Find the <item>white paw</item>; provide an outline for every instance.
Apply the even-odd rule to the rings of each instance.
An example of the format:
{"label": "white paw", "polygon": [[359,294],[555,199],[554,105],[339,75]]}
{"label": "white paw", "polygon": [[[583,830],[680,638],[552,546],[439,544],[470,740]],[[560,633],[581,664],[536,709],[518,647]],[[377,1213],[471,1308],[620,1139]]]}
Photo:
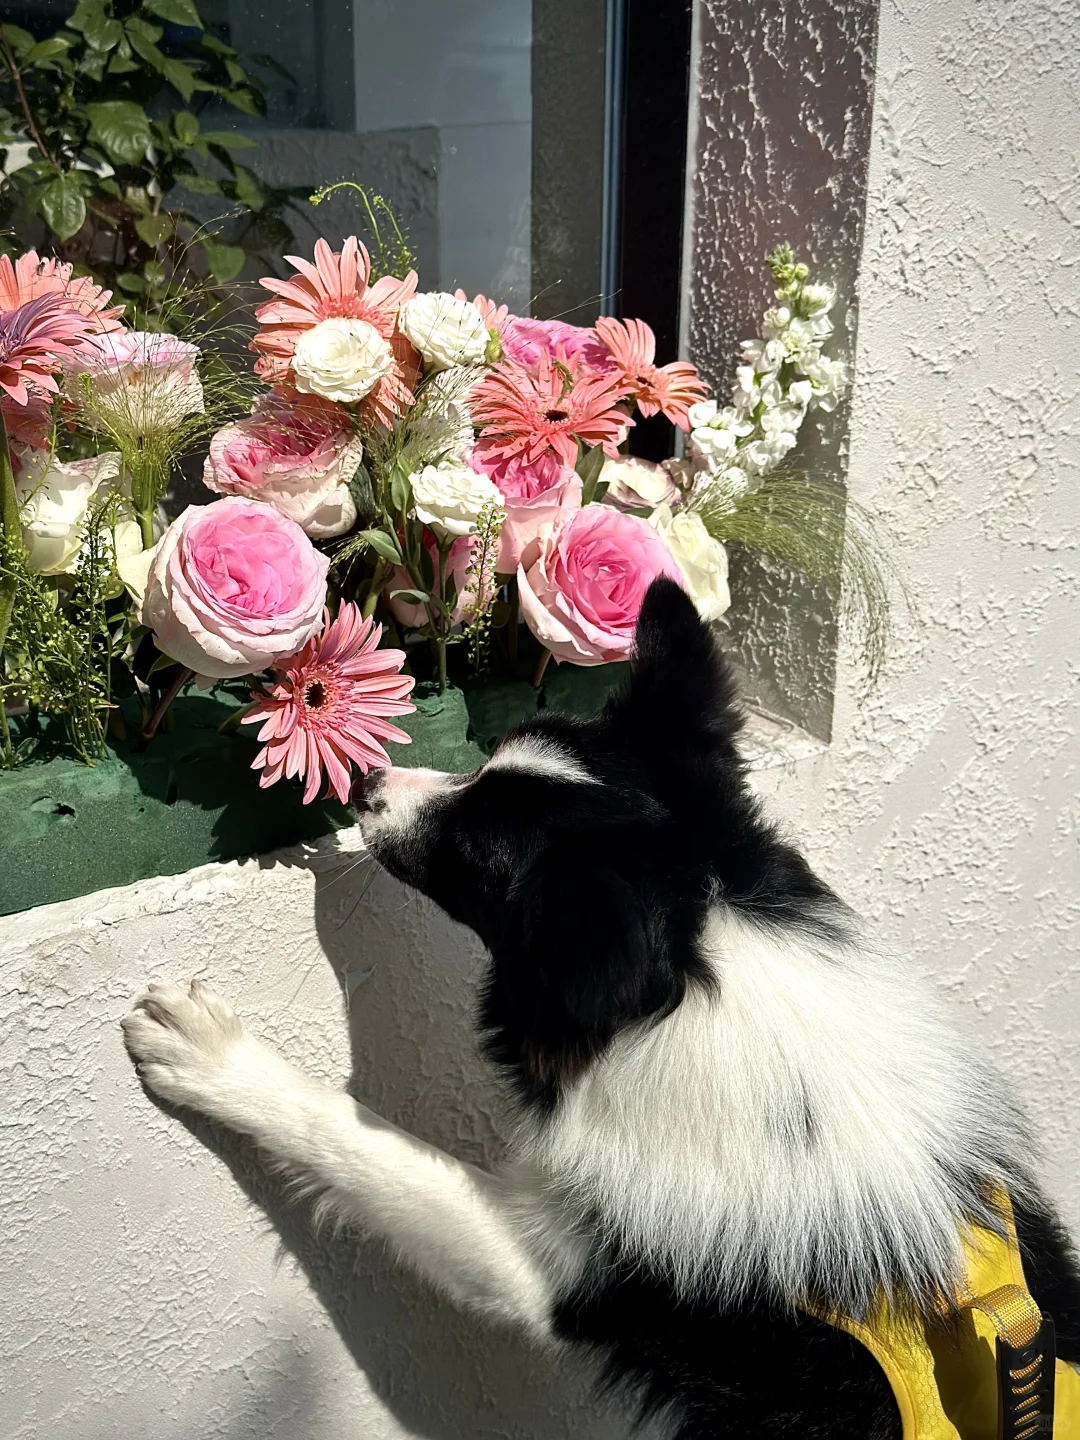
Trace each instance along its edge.
{"label": "white paw", "polygon": [[149,1088],[167,1100],[201,1109],[208,1108],[218,1093],[244,1039],[243,1027],[230,1006],[194,978],[187,989],[174,985],[151,984],[121,1021],[126,1043],[140,1076]]}

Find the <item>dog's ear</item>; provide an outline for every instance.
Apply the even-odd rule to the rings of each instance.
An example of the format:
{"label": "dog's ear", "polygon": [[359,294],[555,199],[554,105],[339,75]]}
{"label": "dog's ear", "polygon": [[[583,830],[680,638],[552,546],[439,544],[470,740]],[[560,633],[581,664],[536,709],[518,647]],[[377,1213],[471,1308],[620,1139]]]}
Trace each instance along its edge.
{"label": "dog's ear", "polygon": [[734,741],[743,724],[733,674],[710,626],[701,619],[692,600],[678,584],[665,577],[653,581],[646,593],[637,624],[629,682],[609,703],[606,716],[627,741],[655,750],[658,745],[673,751],[706,749],[736,758]]}
{"label": "dog's ear", "polygon": [[652,953],[640,891],[610,867],[591,865],[586,854],[548,853],[536,860],[509,892],[502,941],[496,947],[487,1000],[488,1016],[508,1040],[495,1046],[499,1058],[521,1068],[528,1083],[543,1088],[573,1079],[592,1058],[602,1052],[622,1025],[657,1012],[670,1000],[665,964]]}

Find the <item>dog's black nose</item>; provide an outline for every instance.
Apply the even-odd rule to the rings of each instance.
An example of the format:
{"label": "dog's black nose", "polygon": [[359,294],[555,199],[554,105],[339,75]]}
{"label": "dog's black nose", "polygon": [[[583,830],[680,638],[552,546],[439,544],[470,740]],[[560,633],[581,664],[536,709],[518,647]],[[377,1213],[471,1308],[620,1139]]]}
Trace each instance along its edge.
{"label": "dog's black nose", "polygon": [[384,772],[380,770],[372,770],[364,774],[360,774],[354,782],[350,794],[351,803],[359,814],[370,813],[374,807],[374,799],[381,787]]}

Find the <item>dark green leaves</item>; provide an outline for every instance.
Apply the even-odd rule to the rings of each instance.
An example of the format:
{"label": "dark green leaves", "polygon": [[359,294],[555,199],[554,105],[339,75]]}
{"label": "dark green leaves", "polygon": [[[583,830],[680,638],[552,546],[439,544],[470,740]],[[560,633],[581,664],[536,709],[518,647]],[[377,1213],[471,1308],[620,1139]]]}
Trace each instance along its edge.
{"label": "dark green leaves", "polygon": [[130,101],[115,100],[88,104],[85,108],[90,125],[90,138],[102,146],[112,160],[120,164],[134,165],[144,158],[151,141],[150,121],[142,107]]}
{"label": "dark green leaves", "polygon": [[246,257],[245,252],[241,247],[207,241],[202,246],[210,272],[214,279],[224,283],[234,280],[242,270]]}
{"label": "dark green leaves", "polygon": [[87,178],[83,172],[68,172],[51,181],[40,194],[37,207],[49,228],[62,240],[70,238],[81,229],[86,219],[87,211],[86,200]]}
{"label": "dark green leaves", "polygon": [[395,536],[380,530],[364,530],[358,534],[376,554],[396,565],[402,565],[404,561]]}
{"label": "dark green leaves", "polygon": [[197,29],[201,31],[204,27],[198,12],[192,0],[144,0],[144,8],[160,18],[183,27]]}
{"label": "dark green leaves", "polygon": [[589,449],[583,449],[576,466],[576,470],[582,481],[582,504],[587,505],[597,498],[596,493],[600,475],[606,457],[602,446],[596,446]]}

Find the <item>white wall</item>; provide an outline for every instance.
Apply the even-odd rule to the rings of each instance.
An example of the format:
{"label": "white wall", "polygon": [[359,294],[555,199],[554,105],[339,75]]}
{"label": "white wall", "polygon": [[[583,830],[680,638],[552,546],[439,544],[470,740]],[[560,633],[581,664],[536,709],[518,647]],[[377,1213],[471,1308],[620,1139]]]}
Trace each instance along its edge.
{"label": "white wall", "polygon": [[[850,673],[842,677],[833,749],[760,777],[826,877],[952,994],[961,1021],[1013,1077],[1047,1145],[1046,1183],[1080,1233],[1080,980],[1077,958],[1076,763],[1076,454],[1080,295],[1075,162],[1066,148],[1077,121],[1070,75],[1080,19],[1070,2],[901,4],[884,6],[850,479],[857,497],[887,519],[920,619],[904,627],[879,694],[858,711]],[[5,1229],[0,1280],[0,1432],[14,1440],[300,1440],[627,1437],[627,1419],[586,1400],[580,1371],[527,1355],[508,1337],[475,1333],[362,1242],[315,1237],[244,1153],[225,1143],[225,1162],[140,1093],[120,1044],[116,1021],[145,977],[204,973],[294,1059],[338,1083],[355,1068],[358,1091],[393,1118],[471,1158],[495,1148],[495,1103],[467,1049],[465,1014],[481,955],[471,938],[365,866],[328,855],[300,865],[286,859],[215,867],[6,920],[0,985],[0,1207]],[[345,1027],[339,979],[352,1002]]]}

